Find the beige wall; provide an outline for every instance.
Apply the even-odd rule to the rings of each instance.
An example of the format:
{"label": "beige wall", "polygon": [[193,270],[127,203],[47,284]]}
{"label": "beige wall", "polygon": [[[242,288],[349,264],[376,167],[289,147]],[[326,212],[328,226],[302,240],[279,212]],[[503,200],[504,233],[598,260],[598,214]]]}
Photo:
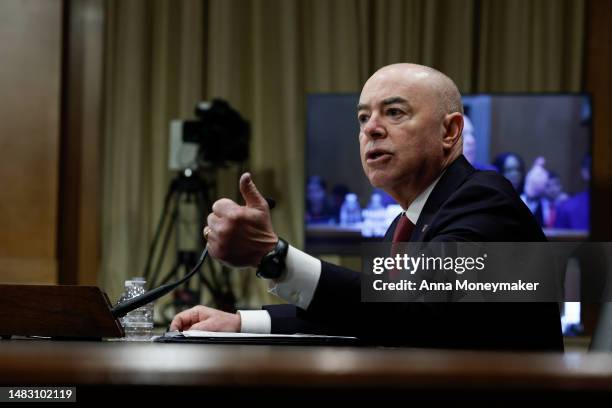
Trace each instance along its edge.
{"label": "beige wall", "polygon": [[3,103],[0,108],[0,283],[17,282],[57,283],[57,237],[58,166],[60,111],[62,0],[2,0],[0,4],[0,88]]}

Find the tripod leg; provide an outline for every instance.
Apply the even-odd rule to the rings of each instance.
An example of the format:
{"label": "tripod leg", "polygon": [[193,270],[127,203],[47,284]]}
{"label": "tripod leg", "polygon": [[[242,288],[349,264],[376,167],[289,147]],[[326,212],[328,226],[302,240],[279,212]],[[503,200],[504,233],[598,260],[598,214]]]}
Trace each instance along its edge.
{"label": "tripod leg", "polygon": [[165,284],[169,282],[172,277],[176,275],[179,269],[182,264],[180,259],[177,259],[173,267],[160,284],[160,286]]}
{"label": "tripod leg", "polygon": [[161,214],[155,230],[154,236],[149,248],[147,259],[143,274],[144,278],[148,281],[149,279],[151,264],[153,260],[153,256],[164,224],[168,214],[168,207],[174,192],[174,182],[171,182],[165,197],[163,206]]}
{"label": "tripod leg", "polygon": [[202,285],[209,289],[209,290],[215,299],[220,293],[216,287],[210,283],[210,282],[206,277],[204,273],[201,269],[198,273],[199,278]]}
{"label": "tripod leg", "polygon": [[173,228],[178,216],[178,203],[173,210],[172,213],[170,222],[167,226],[166,231],[162,245],[162,248],[155,267],[150,287],[156,287],[155,283],[158,278],[163,260],[167,251],[169,241],[172,234]]}

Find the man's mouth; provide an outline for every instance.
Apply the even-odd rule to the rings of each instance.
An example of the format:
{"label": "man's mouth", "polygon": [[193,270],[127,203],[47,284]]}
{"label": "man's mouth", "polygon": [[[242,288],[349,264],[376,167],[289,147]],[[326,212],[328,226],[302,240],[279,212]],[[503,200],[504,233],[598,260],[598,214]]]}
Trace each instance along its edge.
{"label": "man's mouth", "polygon": [[385,161],[389,160],[392,154],[388,151],[381,149],[372,149],[366,153],[366,163],[369,164],[377,164],[385,162]]}

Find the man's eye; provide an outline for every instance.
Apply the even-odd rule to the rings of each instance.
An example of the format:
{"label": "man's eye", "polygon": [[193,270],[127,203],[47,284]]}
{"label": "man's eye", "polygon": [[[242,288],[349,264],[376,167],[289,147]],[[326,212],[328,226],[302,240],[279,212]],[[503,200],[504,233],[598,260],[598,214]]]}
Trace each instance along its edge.
{"label": "man's eye", "polygon": [[361,124],[363,124],[367,122],[369,118],[369,116],[364,114],[360,114],[362,115],[358,115],[358,122]]}
{"label": "man's eye", "polygon": [[391,108],[387,110],[387,114],[392,117],[397,117],[401,115],[402,115],[403,112],[399,109],[395,108]]}

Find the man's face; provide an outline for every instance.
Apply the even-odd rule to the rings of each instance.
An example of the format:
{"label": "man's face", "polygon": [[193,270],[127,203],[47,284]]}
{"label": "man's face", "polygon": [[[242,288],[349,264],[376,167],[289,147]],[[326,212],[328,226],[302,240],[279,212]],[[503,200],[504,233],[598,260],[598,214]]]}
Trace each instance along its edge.
{"label": "man's face", "polygon": [[360,152],[363,169],[371,184],[392,194],[400,189],[402,185],[414,184],[420,178],[425,179],[440,170],[444,156],[442,141],[444,133],[443,114],[440,110],[438,97],[428,83],[430,74],[419,70],[382,70],[372,76],[363,87],[359,102],[358,111]]}
{"label": "man's face", "polygon": [[325,199],[325,191],[319,182],[312,180],[307,184],[307,196],[308,200],[312,203],[322,203]]}
{"label": "man's face", "polygon": [[520,187],[523,176],[521,165],[519,161],[516,157],[512,156],[508,156],[505,160],[503,170],[503,174],[512,184],[517,191]]}

